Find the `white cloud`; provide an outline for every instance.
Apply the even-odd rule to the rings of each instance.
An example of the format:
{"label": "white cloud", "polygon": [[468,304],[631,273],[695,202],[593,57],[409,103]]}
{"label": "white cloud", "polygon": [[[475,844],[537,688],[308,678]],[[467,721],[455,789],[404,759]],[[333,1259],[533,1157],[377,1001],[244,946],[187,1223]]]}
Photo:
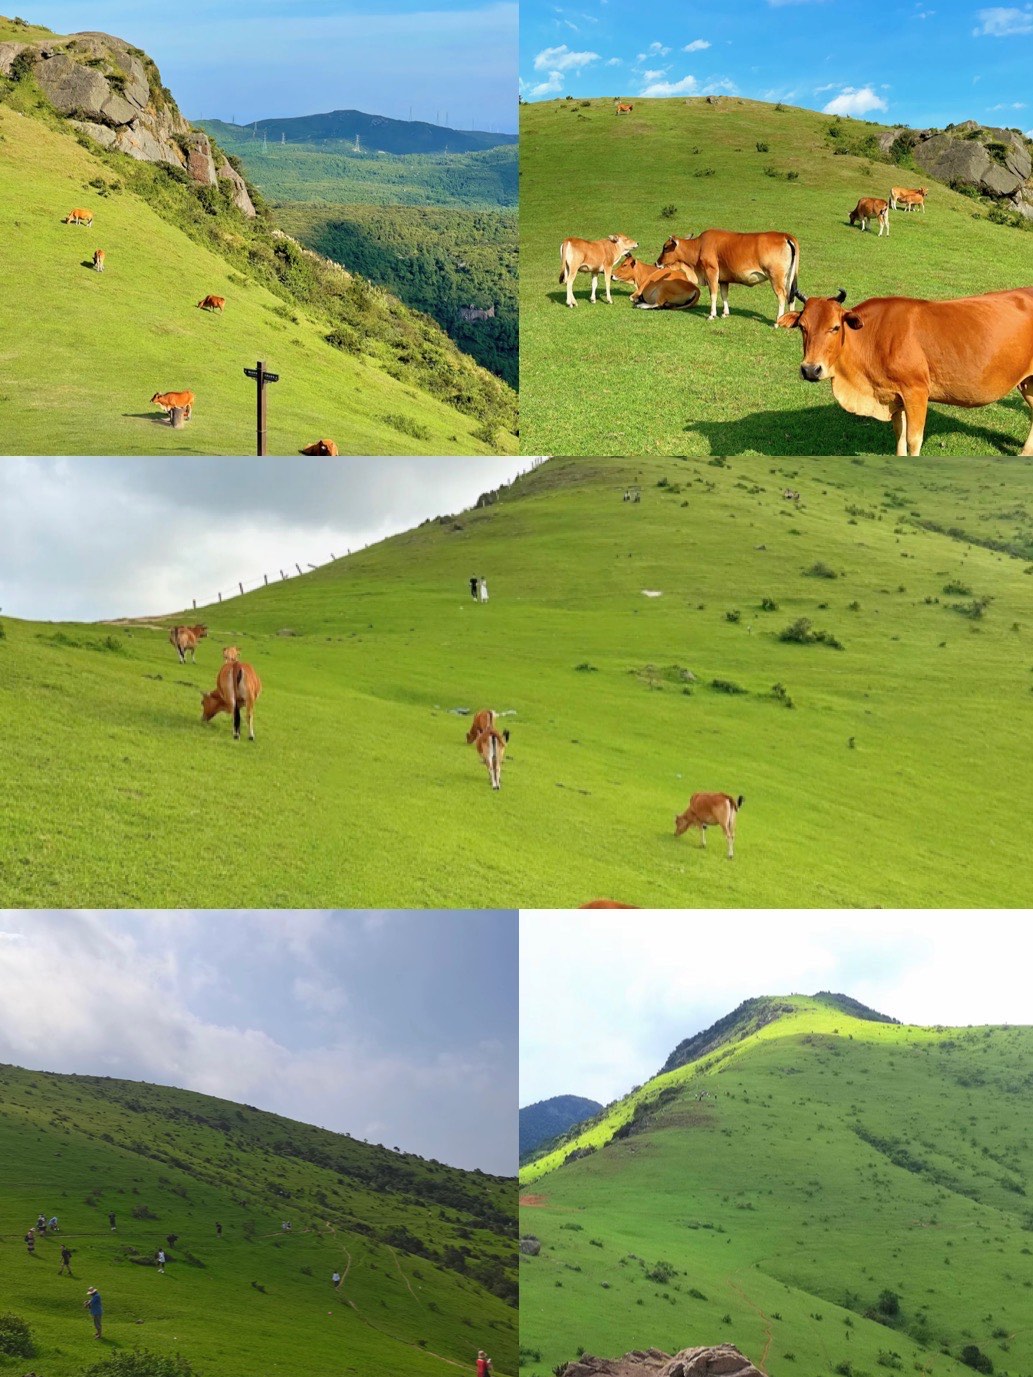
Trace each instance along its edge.
{"label": "white cloud", "polygon": [[607,60],[605,64],[606,66],[611,67],[619,65],[623,65],[623,60],[616,57],[614,57]]}
{"label": "white cloud", "polygon": [[656,70],[647,70],[642,73],[642,79],[648,83],[654,83],[660,80],[666,73],[667,69],[658,69]]}
{"label": "white cloud", "polygon": [[874,111],[884,111],[888,108],[886,103],[869,85],[861,88],[845,87],[840,94],[823,107],[823,113],[860,117]]}
{"label": "white cloud", "polygon": [[992,7],[979,10],[977,14],[979,25],[972,32],[973,36],[1005,37],[1033,33],[1033,6],[1027,5],[1022,8],[1008,7]]}
{"label": "white cloud", "polygon": [[683,52],[690,53],[707,49],[711,46],[709,41],[701,39],[697,39],[682,48]]}
{"label": "white cloud", "polygon": [[591,51],[573,52],[565,44],[541,50],[534,59],[534,68],[538,71],[547,71],[552,78],[557,72],[564,72],[584,67],[599,58],[599,54]]}
{"label": "white cloud", "polygon": [[1003,103],[990,107],[994,111],[1022,110],[1028,107],[1025,102],[1013,102],[1011,103]]}
{"label": "white cloud", "polygon": [[697,86],[696,79],[690,75],[677,82],[654,81],[639,92],[642,97],[669,97],[694,94]]}
{"label": "white cloud", "polygon": [[535,99],[562,92],[565,82],[563,73],[559,71],[551,71],[545,81],[530,86],[520,83],[525,96],[530,99]]}

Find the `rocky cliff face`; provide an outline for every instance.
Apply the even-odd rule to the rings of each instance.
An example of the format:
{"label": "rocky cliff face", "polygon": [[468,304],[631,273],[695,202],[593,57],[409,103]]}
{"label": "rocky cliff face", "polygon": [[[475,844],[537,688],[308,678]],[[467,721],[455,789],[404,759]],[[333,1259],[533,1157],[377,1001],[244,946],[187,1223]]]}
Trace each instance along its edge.
{"label": "rocky cliff face", "polygon": [[28,67],[42,91],[58,113],[104,148],[117,150],[142,161],[161,162],[183,168],[198,185],[215,185],[221,180],[231,183],[233,203],[249,218],[256,214],[243,179],[226,160],[217,167],[208,135],[191,128],[162,84],[157,68],[144,53],[114,36],[95,32],[87,32],[35,43],[0,42],[0,75],[9,76]]}
{"label": "rocky cliff face", "polygon": [[634,1351],[615,1359],[598,1358],[587,1354],[564,1368],[561,1377],[762,1377],[757,1368],[733,1345],[723,1344],[714,1346],[686,1348],[671,1356],[657,1349]]}
{"label": "rocky cliff face", "polygon": [[[1033,219],[1033,161],[1028,140],[1013,130],[979,125],[974,121],[965,121],[946,130],[914,131],[915,142],[912,153],[916,163],[931,175],[950,184],[972,187],[981,193],[1006,201],[1027,218]],[[912,132],[897,128],[880,135],[879,143],[886,153],[901,134]]]}

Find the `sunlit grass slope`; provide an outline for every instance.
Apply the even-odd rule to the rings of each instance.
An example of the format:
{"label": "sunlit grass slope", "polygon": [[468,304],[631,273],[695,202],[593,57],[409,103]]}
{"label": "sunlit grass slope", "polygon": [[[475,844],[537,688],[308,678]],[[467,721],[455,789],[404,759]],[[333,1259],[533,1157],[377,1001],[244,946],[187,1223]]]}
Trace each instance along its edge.
{"label": "sunlit grass slope", "polygon": [[[433,1377],[472,1367],[478,1346],[493,1348],[499,1370],[514,1372],[517,1311],[502,1298],[515,1250],[509,1233],[517,1196],[512,1181],[447,1167],[243,1106],[181,1090],[99,1077],[59,1076],[0,1067],[0,1150],[4,1164],[4,1220],[0,1249],[3,1308],[27,1320],[39,1349],[28,1365],[51,1377],[74,1377],[105,1355],[138,1348],[162,1355],[181,1353],[201,1377],[252,1377],[258,1372],[295,1377],[300,1368],[316,1377],[404,1372]],[[60,1235],[40,1239],[31,1258],[21,1238],[40,1212],[59,1217]],[[104,1339],[98,1345],[82,1305],[87,1285],[98,1287],[104,1302]],[[73,1249],[72,1278],[59,1274],[61,1243]],[[169,1258],[164,1276],[153,1263],[159,1246]],[[337,1291],[330,1280],[335,1270],[345,1278]],[[117,1232],[109,1230],[108,1211],[116,1214]]]}
{"label": "sunlit grass slope", "polygon": [[[636,100],[632,116],[615,117],[611,101],[554,101],[524,105],[521,110],[521,344],[522,444],[526,453],[823,454],[893,453],[892,426],[851,415],[836,405],[829,388],[800,381],[801,337],[796,331],[773,331],[776,301],[769,285],[730,288],[731,318],[709,324],[707,294],[691,313],[632,310],[627,286],[616,287],[613,306],[588,304],[590,278],[581,273],[575,286],[578,310],[564,309],[565,289],[558,284],[560,242],[568,235],[597,238],[619,231],[639,241],[638,258],[654,262],[667,236],[696,234],[705,228],[786,231],[801,244],[800,288],[807,294],[831,295],[844,286],[851,303],[876,295],[950,297],[1033,284],[1030,235],[990,223],[981,205],[914,170],[835,152],[868,126],[845,119],[839,138],[829,138],[829,115],[725,97],[713,106],[701,100]],[[1018,453],[1029,427],[1028,409],[1017,395],[985,410],[931,408],[925,446],[927,454]],[[927,214],[892,213],[889,238],[848,226],[847,215],[861,196],[888,197],[890,185],[929,185]]]}
{"label": "sunlit grass slope", "polygon": [[[477,436],[478,421],[386,371],[382,358],[342,352],[327,342],[328,324],[286,303],[177,228],[130,191],[100,197],[90,181],[114,182],[110,169],[67,134],[0,104],[0,145],[5,191],[0,208],[7,280],[0,348],[0,447],[7,454],[251,454],[255,448],[254,385],[242,372],[260,358],[281,378],[269,391],[268,453],[290,455],[323,436],[334,440],[343,454],[474,454],[515,447],[515,438],[499,428],[492,446]],[[149,399],[155,392],[194,391],[194,419],[176,431]],[[61,223],[68,210],[83,205],[96,215],[90,229]],[[196,309],[207,294],[223,295],[228,303],[222,315]],[[106,250],[106,271],[96,274],[90,265],[95,247]]]}
{"label": "sunlit grass slope", "polygon": [[[643,906],[1026,905],[1033,822],[1028,744],[1033,726],[1033,624],[1030,613],[1033,524],[1026,462],[1015,460],[733,462],[552,460],[504,491],[498,503],[425,525],[305,576],[205,609],[130,627],[34,625],[6,617],[0,648],[0,714],[7,725],[0,785],[0,894],[10,905],[571,906],[600,895]],[[233,742],[227,717],[202,726],[199,694],[212,686],[223,645],[236,644],[264,679],[255,744]],[[696,789],[745,794],[735,859],[674,832],[674,818]],[[500,793],[492,793],[455,708],[504,710],[512,736]],[[208,621],[196,665],[179,666],[166,635],[170,623]],[[470,601],[470,575],[488,578],[490,603]],[[804,642],[779,639],[804,618]],[[637,484],[641,502],[621,500]]]}
{"label": "sunlit grass slope", "polygon": [[522,1172],[522,1232],[539,1236],[542,1252],[521,1262],[521,1347],[526,1377],[544,1377],[583,1346],[591,1353],[618,1354],[630,1349],[733,1342],[773,1377],[802,1373],[871,1377],[883,1370],[961,1377],[965,1349],[977,1348],[998,1375],[1028,1373],[1033,1355],[1033,1331],[1029,1323],[1033,1218],[1026,1195],[1033,1159],[1029,1133],[1031,1028],[910,1028],[855,1018],[826,999],[794,997],[751,1001],[721,1044],[698,1060],[656,1077],[605,1111],[590,1129]]}

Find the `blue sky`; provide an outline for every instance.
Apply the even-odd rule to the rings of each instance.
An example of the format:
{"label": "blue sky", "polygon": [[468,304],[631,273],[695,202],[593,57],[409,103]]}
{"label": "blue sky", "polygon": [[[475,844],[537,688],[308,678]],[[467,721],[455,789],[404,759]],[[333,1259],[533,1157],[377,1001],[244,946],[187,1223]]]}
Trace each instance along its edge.
{"label": "blue sky", "polygon": [[[559,1094],[579,1094],[607,1103],[655,1074],[680,1040],[703,1030],[751,996],[809,994],[825,989],[848,995],[900,1021],[924,1025],[1033,1024],[1033,998],[1027,962],[1001,960],[1001,953],[1014,950],[1019,925],[1010,913],[954,913],[948,912],[781,912],[775,913],[642,912],[633,916],[617,913],[522,913],[520,937],[520,1104],[525,1105]],[[569,1009],[571,990],[590,991],[557,1033],[557,1010]]]}
{"label": "blue sky", "polygon": [[[0,1061],[41,1070],[146,1080],[212,1094],[469,1169],[512,1175],[517,1167],[517,915],[513,912],[236,912],[186,911],[117,913],[0,911]],[[40,1018],[40,989],[45,989],[48,1016]]]}
{"label": "blue sky", "polygon": [[139,0],[42,0],[18,13],[61,34],[94,29],[125,38],[152,56],[187,119],[216,118],[240,122],[353,108],[402,119],[437,120],[447,107],[450,126],[514,132],[516,114],[517,0],[209,0],[180,0],[176,5],[141,4]]}
{"label": "blue sky", "polygon": [[632,0],[525,0],[521,6],[521,92],[525,100],[557,99],[567,95],[612,98],[728,94],[917,127],[940,126],[970,118],[1007,127],[1033,128],[1033,3],[992,5],[953,0],[721,0],[716,4],[695,0],[645,7]]}

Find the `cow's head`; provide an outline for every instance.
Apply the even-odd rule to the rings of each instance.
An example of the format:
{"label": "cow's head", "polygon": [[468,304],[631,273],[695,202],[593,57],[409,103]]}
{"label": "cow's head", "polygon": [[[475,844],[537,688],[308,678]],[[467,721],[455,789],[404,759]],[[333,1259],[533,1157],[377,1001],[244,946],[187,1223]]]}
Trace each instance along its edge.
{"label": "cow's head", "polygon": [[204,624],[200,624],[192,628],[198,638],[199,639],[207,637],[208,633],[208,627]]}
{"label": "cow's head", "polygon": [[615,265],[613,269],[612,275],[619,280],[625,282],[635,282],[635,270],[638,265],[638,260],[629,254]]}
{"label": "cow's head", "polygon": [[638,242],[625,235],[619,233],[608,235],[609,241],[614,244],[619,251],[619,257],[631,252],[638,247]]}
{"label": "cow's head", "polygon": [[834,378],[836,365],[843,345],[846,330],[861,330],[863,322],[856,312],[843,310],[842,305],[846,298],[846,291],[841,289],[835,298],[799,298],[805,302],[803,310],[789,312],[777,319],[776,328],[799,328],[803,334],[804,359],[801,368],[801,375],[805,381],[816,382]]}
{"label": "cow's head", "polygon": [[656,267],[668,267],[678,265],[693,257],[693,251],[692,247],[699,236],[690,236],[681,237],[671,236],[665,242],[656,261]]}
{"label": "cow's head", "polygon": [[239,650],[236,646],[224,647],[222,654],[224,662],[229,663],[239,661]]}
{"label": "cow's head", "polygon": [[688,830],[689,824],[687,812],[680,815],[676,815],[675,822],[675,836],[681,836],[684,832]]}
{"label": "cow's head", "polygon": [[202,703],[202,722],[208,722],[223,709],[224,705],[221,695],[217,692],[210,693],[201,695]]}

